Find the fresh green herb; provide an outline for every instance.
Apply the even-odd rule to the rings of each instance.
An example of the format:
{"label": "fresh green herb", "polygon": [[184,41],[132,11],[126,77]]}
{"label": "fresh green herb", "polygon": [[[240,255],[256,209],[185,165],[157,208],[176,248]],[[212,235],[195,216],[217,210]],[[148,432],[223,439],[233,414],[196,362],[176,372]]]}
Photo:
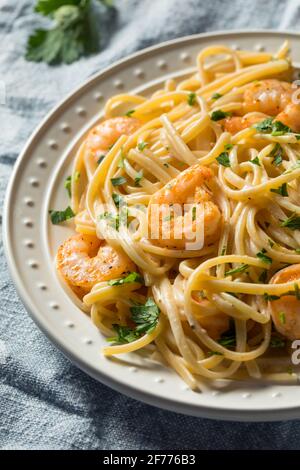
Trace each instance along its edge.
{"label": "fresh green herb", "polygon": [[143,284],[144,282],[142,277],[139,273],[135,272],[132,272],[127,275],[127,276],[123,278],[115,279],[108,281],[108,285],[113,286],[117,286],[130,283],[138,283]]}
{"label": "fresh green herb", "polygon": [[295,249],[295,252],[298,254],[300,254],[300,248],[296,248],[298,249]]}
{"label": "fresh green herb", "polygon": [[223,354],[217,351],[209,351],[207,352],[208,356],[218,355],[223,356]]}
{"label": "fresh green herb", "polygon": [[259,278],[259,282],[264,283],[268,282],[267,281],[267,270],[263,270],[260,275]]}
{"label": "fresh green herb", "polygon": [[134,180],[134,183],[136,187],[140,187],[141,186],[140,183],[141,179],[142,181],[143,175],[143,169],[141,169],[141,170],[137,172]]}
{"label": "fresh green herb", "polygon": [[274,188],[270,190],[270,191],[278,194],[284,197],[288,197],[287,184],[288,183],[284,183],[278,188],[274,189]]}
{"label": "fresh green herb", "polygon": [[134,109],[132,110],[130,110],[125,113],[125,114],[127,117],[131,117],[135,111]]}
{"label": "fresh green herb", "polygon": [[225,112],[221,110],[215,110],[217,111],[213,111],[211,115],[211,120],[216,121],[222,120],[223,119],[232,115],[233,114],[229,112]]}
{"label": "fresh green herb", "polygon": [[120,186],[126,183],[127,181],[126,177],[120,176],[121,177],[111,178],[111,182],[113,186]]}
{"label": "fresh green herb", "polygon": [[258,166],[261,166],[260,163],[258,156],[254,158],[255,159],[250,160],[250,163],[254,164]]}
{"label": "fresh green herb", "polygon": [[52,224],[54,224],[56,225],[68,220],[74,217],[75,215],[73,211],[69,205],[65,210],[61,211],[56,211],[50,210],[49,212]]}
{"label": "fresh green herb", "polygon": [[272,295],[267,294],[269,293],[264,293],[263,296],[265,301],[274,301],[280,299],[280,296]]}
{"label": "fresh green herb", "polygon": [[270,239],[268,239],[268,243],[271,248],[273,247],[275,243]]}
{"label": "fresh green herb", "polygon": [[286,343],[284,339],[274,336],[272,336],[270,342],[270,347],[273,348],[284,348],[286,345]]}
{"label": "fresh green herb", "polygon": [[281,221],[280,226],[282,227],[286,227],[294,231],[295,230],[299,230],[300,228],[300,216],[295,215],[297,214],[292,214],[291,216],[283,221]]}
{"label": "fresh green herb", "polygon": [[69,198],[71,198],[71,189],[72,179],[71,175],[69,176],[65,179],[64,186],[68,193]]}
{"label": "fresh green herb", "polygon": [[235,336],[228,336],[222,335],[222,336],[218,341],[219,344],[225,347],[228,346],[235,346],[236,344],[236,340]]}
{"label": "fresh green herb", "polygon": [[225,145],[224,148],[226,151],[230,151],[233,147],[233,146],[234,145],[229,143]]}
{"label": "fresh green herb", "polygon": [[191,106],[195,105],[197,96],[196,93],[192,92],[190,93],[189,93],[187,101],[190,106]]}
{"label": "fresh green herb", "polygon": [[169,168],[170,165],[167,163],[162,164],[167,168]]}
{"label": "fresh green herb", "polygon": [[123,344],[130,343],[140,338],[144,334],[149,334],[156,328],[160,312],[160,310],[152,298],[148,298],[145,305],[140,304],[136,304],[130,308],[131,316],[132,321],[137,325],[135,328],[130,328],[126,326],[112,325],[117,334],[117,336],[106,339],[114,344]]}
{"label": "fresh green herb", "polygon": [[266,119],[254,125],[253,127],[257,130],[262,133],[268,133],[272,135],[273,136],[279,136],[292,132],[290,128],[279,121],[273,120],[273,118],[266,118]]}
{"label": "fresh green herb", "polygon": [[219,93],[215,93],[212,95],[212,99],[215,100],[216,100],[222,97],[222,96],[224,96]]}
{"label": "fresh green herb", "polygon": [[218,163],[225,167],[230,167],[230,161],[228,152],[223,152],[215,159],[219,162]]}
{"label": "fresh green herb", "polygon": [[147,142],[141,141],[138,145],[138,150],[140,150],[142,152],[148,144]]}
{"label": "fresh green herb", "polygon": [[104,160],[105,156],[106,155],[101,155],[97,161],[97,164],[100,165],[100,163]]}
{"label": "fresh green herb", "polygon": [[109,226],[117,231],[119,230],[120,221],[120,217],[119,216],[109,212],[104,212],[104,213],[99,215],[99,220],[106,220]]}
{"label": "fresh green herb", "polygon": [[227,246],[226,245],[222,247],[221,254],[219,255],[224,256],[226,254]]}
{"label": "fresh green herb", "polygon": [[163,221],[169,221],[173,219],[174,218],[174,214],[170,214],[166,216],[163,218]]}
{"label": "fresh green herb", "polygon": [[[94,53],[99,50],[99,28],[91,12],[92,7],[91,0],[38,0],[35,8],[35,12],[48,17],[53,21],[53,25],[52,29],[37,29],[28,39],[26,55],[26,60],[38,62],[43,61],[49,64],[53,64],[64,63],[69,64],[77,60],[82,56]],[[105,5],[109,6],[107,0],[101,0]]]}
{"label": "fresh green herb", "polygon": [[145,304],[136,304],[130,308],[132,319],[137,326],[136,331],[140,334],[145,333],[149,334],[155,329],[157,324],[160,312],[159,308],[155,303],[153,298],[148,298]]}
{"label": "fresh green herb", "polygon": [[260,260],[266,264],[272,264],[273,261],[272,258],[265,254],[266,252],[267,251],[263,248],[261,251],[256,254],[256,255]]}
{"label": "fresh green herb", "polygon": [[196,219],[196,215],[197,209],[195,205],[192,209],[192,221],[195,221]]}
{"label": "fresh green herb", "polygon": [[288,374],[292,375],[294,372],[293,368],[291,367],[293,366],[288,366],[287,371]]}
{"label": "fresh green herb", "polygon": [[111,342],[114,344],[125,344],[130,343],[138,339],[139,338],[139,334],[133,329],[129,327],[115,324],[113,324],[113,327],[117,334],[117,336],[113,337],[107,338],[107,341]]}
{"label": "fresh green herb", "polygon": [[274,136],[280,136],[293,131],[287,126],[282,123],[283,122],[278,121],[274,121],[272,127],[272,131],[271,135]]}
{"label": "fresh green herb", "polygon": [[277,143],[270,154],[273,159],[272,164],[276,166],[278,166],[282,163],[283,159],[283,149],[280,144]]}
{"label": "fresh green herb", "polygon": [[273,119],[271,118],[266,118],[266,119],[258,123],[253,126],[254,128],[262,133],[268,133],[272,132],[272,127]]}
{"label": "fresh green herb", "polygon": [[299,299],[300,301],[300,291],[299,287],[297,283],[294,283],[295,295],[298,301]]}
{"label": "fresh green herb", "polygon": [[112,193],[112,198],[117,208],[119,208],[120,205],[123,200],[122,196],[121,195],[116,193]]}
{"label": "fresh green herb", "polygon": [[279,315],[279,319],[281,324],[285,324],[286,322],[286,316],[284,312],[280,312]]}
{"label": "fresh green herb", "polygon": [[249,267],[249,265],[247,264],[242,264],[241,266],[227,271],[225,273],[226,278],[228,276],[230,276],[238,273],[242,273],[246,271]]}
{"label": "fresh green herb", "polygon": [[[64,184],[64,186],[66,189],[70,198],[71,198],[71,194],[72,180],[72,176],[68,176],[65,181]],[[76,182],[78,181],[80,177],[80,174],[77,170],[74,174],[74,181]]]}

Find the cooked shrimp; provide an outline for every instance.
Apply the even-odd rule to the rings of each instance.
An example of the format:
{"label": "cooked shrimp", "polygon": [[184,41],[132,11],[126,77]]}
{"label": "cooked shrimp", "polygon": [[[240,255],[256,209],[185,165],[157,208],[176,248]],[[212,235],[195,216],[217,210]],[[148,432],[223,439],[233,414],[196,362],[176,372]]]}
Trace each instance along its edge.
{"label": "cooked shrimp", "polygon": [[216,308],[212,307],[212,305],[208,299],[198,299],[196,303],[200,304],[202,309],[208,311],[216,310],[212,314],[203,316],[195,313],[195,317],[198,321],[202,328],[206,330],[208,335],[215,340],[218,340],[222,334],[229,330],[230,326],[230,320],[229,316],[221,312]]}
{"label": "cooked shrimp", "polygon": [[276,120],[280,121],[281,122],[290,128],[295,132],[300,132],[300,106],[299,104],[289,103],[282,112],[278,114]]}
{"label": "cooked shrimp", "polygon": [[[279,300],[269,301],[269,307],[272,318],[277,331],[291,340],[300,339],[300,300],[298,300],[296,296],[286,295],[288,296],[281,296]],[[280,284],[295,281],[300,279],[300,264],[296,264],[283,269],[276,273],[270,281],[273,284]]]}
{"label": "cooked shrimp", "polygon": [[[213,201],[213,196],[211,191],[207,185],[213,180],[213,173],[211,169],[200,164],[196,164],[183,172],[152,196],[150,200],[148,216],[149,226],[151,233],[151,238],[154,243],[166,248],[184,249],[187,243],[192,242],[191,238],[195,239],[200,231],[204,234],[204,243],[207,244],[213,241],[217,238],[221,220],[220,210]],[[155,232],[158,224],[158,233]],[[157,219],[154,217],[158,215]]]}
{"label": "cooked shrimp", "polygon": [[136,270],[134,263],[128,257],[125,253],[120,250],[116,250],[105,242],[92,235],[87,235],[77,234],[67,239],[58,249],[56,262],[58,270],[66,281],[74,291],[78,293],[79,289],[84,293],[88,293],[96,283],[121,277],[128,272]]}
{"label": "cooked shrimp", "polygon": [[245,117],[236,116],[230,117],[225,119],[224,124],[224,129],[232,134],[235,134],[240,131],[250,127],[259,122],[262,121],[262,118],[257,116],[258,115],[251,115],[249,116],[243,116]]}
{"label": "cooked shrimp", "polygon": [[[291,83],[286,82],[273,79],[268,79],[251,83],[244,92],[243,99],[243,114],[258,112],[272,117],[286,125],[296,132],[300,132],[300,106],[292,102],[292,96],[294,91]],[[233,134],[250,126],[261,120],[255,116],[251,117],[240,117],[234,116],[223,121],[225,129]]]}
{"label": "cooked shrimp", "polygon": [[125,135],[129,136],[137,130],[140,126],[140,122],[136,119],[129,117],[123,116],[125,117],[119,117],[108,119],[96,126],[90,131],[86,140],[86,151],[94,155],[97,160],[101,155],[106,154],[110,147],[117,141],[120,136]]}
{"label": "cooked shrimp", "polygon": [[287,105],[291,102],[293,90],[290,83],[273,79],[269,79],[251,83],[244,92],[243,105],[244,113],[255,112],[260,112],[271,116],[275,116],[284,110]]}

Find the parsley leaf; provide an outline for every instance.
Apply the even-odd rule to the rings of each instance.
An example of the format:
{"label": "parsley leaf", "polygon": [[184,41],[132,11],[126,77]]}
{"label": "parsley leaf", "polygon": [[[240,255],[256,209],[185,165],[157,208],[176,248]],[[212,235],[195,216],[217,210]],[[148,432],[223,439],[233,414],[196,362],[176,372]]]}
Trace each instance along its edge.
{"label": "parsley leaf", "polygon": [[109,212],[105,212],[99,215],[99,220],[106,220],[109,226],[117,231],[119,230],[120,221],[120,217],[119,216]]}
{"label": "parsley leaf", "polygon": [[258,279],[260,281],[258,282],[265,283],[267,282],[267,270],[263,270],[260,275]]}
{"label": "parsley leaf", "polygon": [[264,293],[263,296],[265,301],[272,301],[280,299],[280,296],[273,295],[267,294],[269,293]]}
{"label": "parsley leaf", "polygon": [[225,167],[230,167],[230,161],[228,152],[223,152],[215,159],[219,162],[218,163]]}
{"label": "parsley leaf", "polygon": [[267,251],[263,248],[261,251],[256,254],[257,257],[266,264],[272,264],[273,261],[271,257],[270,257],[265,254],[266,252]]}
{"label": "parsley leaf", "polygon": [[282,324],[285,324],[286,322],[286,316],[284,312],[280,312],[279,315],[279,319]]}
{"label": "parsley leaf", "polygon": [[140,187],[141,186],[140,183],[141,179],[142,181],[143,175],[143,169],[141,169],[138,173],[137,171],[134,181],[134,183],[136,187]]}
{"label": "parsley leaf", "polygon": [[135,111],[134,109],[132,110],[130,110],[125,113],[125,114],[127,117],[131,117],[132,115]]}
{"label": "parsley leaf", "polygon": [[90,14],[90,0],[39,0],[35,8],[36,12],[46,16],[50,16],[54,23],[52,29],[37,29],[28,39],[26,55],[26,60],[38,62],[43,61],[49,64],[54,64],[63,63],[69,64],[77,60],[84,55],[88,55],[97,51],[99,47],[99,38],[98,29],[93,26],[93,15]]}
{"label": "parsley leaf", "polygon": [[133,283],[135,282],[143,284],[144,282],[142,277],[139,273],[135,272],[130,272],[126,277],[122,278],[115,279],[108,281],[108,285],[112,286],[116,286],[125,284],[129,283]]}
{"label": "parsley leaf", "polygon": [[97,161],[97,164],[100,165],[100,163],[104,160],[105,156],[106,155],[101,155]]}
{"label": "parsley leaf", "polygon": [[254,158],[255,159],[250,160],[250,163],[254,164],[258,166],[261,166],[260,163],[258,156]]}
{"label": "parsley leaf", "polygon": [[56,225],[68,220],[74,217],[75,215],[73,211],[69,205],[65,210],[61,211],[56,211],[50,210],[49,212],[52,224]]}
{"label": "parsley leaf", "polygon": [[215,110],[217,111],[213,111],[211,115],[211,120],[216,121],[222,120],[223,119],[232,115],[233,114],[229,112],[225,112],[221,110]]}
{"label": "parsley leaf", "polygon": [[226,335],[222,335],[222,336],[218,341],[219,344],[225,347],[226,346],[235,346],[236,344],[236,340],[235,336],[231,335],[225,336]]}
{"label": "parsley leaf", "polygon": [[287,184],[288,183],[283,183],[279,188],[275,189],[271,189],[270,191],[278,194],[284,197],[288,197]]}
{"label": "parsley leaf", "polygon": [[239,273],[243,273],[245,271],[249,268],[249,265],[247,264],[242,264],[241,266],[227,271],[225,273],[225,277],[235,274]]}
{"label": "parsley leaf", "polygon": [[232,149],[233,148],[233,144],[228,143],[228,144],[225,145],[224,148],[227,152],[228,151]]}
{"label": "parsley leaf", "polygon": [[266,119],[254,125],[253,127],[257,130],[262,133],[268,133],[272,135],[273,136],[280,136],[293,131],[290,128],[279,121],[273,120],[273,118],[266,118]]}
{"label": "parsley leaf", "polygon": [[140,338],[144,334],[149,334],[156,328],[159,318],[160,310],[152,298],[148,298],[145,304],[136,304],[130,308],[131,316],[132,321],[137,325],[134,329],[126,326],[113,325],[114,330],[118,333],[116,337],[109,338],[106,340],[112,342],[115,344],[124,344],[132,342]]}
{"label": "parsley leaf", "polygon": [[222,96],[224,96],[219,93],[214,93],[211,98],[214,100],[216,100],[222,97]]}
{"label": "parsley leaf", "polygon": [[273,118],[266,118],[266,119],[258,123],[253,126],[254,128],[262,133],[269,133],[273,130],[272,129]]}
{"label": "parsley leaf", "polygon": [[140,150],[142,152],[148,144],[147,142],[141,141],[138,145],[138,150]]}
{"label": "parsley leaf", "polygon": [[64,186],[68,193],[69,198],[71,198],[71,187],[72,179],[71,175],[69,176],[65,179]]}
{"label": "parsley leaf", "polygon": [[190,93],[189,93],[187,101],[190,106],[192,106],[196,103],[196,99],[197,97],[196,93],[192,92]]}
{"label": "parsley leaf", "polygon": [[127,181],[126,177],[120,176],[121,177],[111,178],[111,182],[113,186],[120,186],[126,183]]}
{"label": "parsley leaf", "polygon": [[300,216],[295,215],[297,214],[292,214],[291,216],[283,221],[281,221],[280,226],[282,227],[286,227],[294,231],[295,230],[299,230],[300,228]]}
{"label": "parsley leaf", "polygon": [[154,301],[153,298],[148,298],[144,305],[140,304],[135,304],[134,306],[130,307],[130,311],[132,315],[132,320],[137,324],[136,331],[141,334],[142,333],[151,333],[155,328],[157,324],[160,312],[159,308]]}
{"label": "parsley leaf", "polygon": [[286,343],[284,339],[274,336],[270,338],[270,347],[273,348],[281,348],[285,347]]}
{"label": "parsley leaf", "polygon": [[122,326],[117,324],[112,325],[117,334],[117,336],[109,338],[107,338],[107,341],[111,342],[114,344],[125,344],[130,343],[138,339],[140,337],[139,336],[138,332],[131,328],[126,326]]}
{"label": "parsley leaf", "polygon": [[122,196],[121,195],[116,193],[112,193],[112,198],[117,208],[118,208],[120,204],[123,200]]}
{"label": "parsley leaf", "polygon": [[280,144],[277,143],[271,153],[271,157],[273,157],[272,165],[279,166],[282,162],[283,158],[283,150]]}
{"label": "parsley leaf", "polygon": [[271,135],[274,136],[280,136],[290,132],[292,132],[292,130],[287,126],[282,123],[283,122],[278,121],[274,121],[272,127],[272,131]]}

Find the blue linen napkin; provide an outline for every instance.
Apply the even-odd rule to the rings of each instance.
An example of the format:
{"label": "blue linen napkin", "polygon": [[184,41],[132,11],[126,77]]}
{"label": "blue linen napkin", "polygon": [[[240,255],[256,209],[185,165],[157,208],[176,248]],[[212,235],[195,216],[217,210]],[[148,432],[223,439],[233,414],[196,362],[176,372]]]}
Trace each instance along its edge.
{"label": "blue linen napkin", "polygon": [[[8,273],[1,243],[0,251],[0,447],[4,449],[252,449],[300,449],[300,430],[298,422],[254,423],[234,423],[188,417],[148,406],[115,392],[84,374],[74,366],[51,344],[30,319],[18,297]],[[83,59],[69,66],[49,67],[45,64],[28,63],[24,59],[24,44],[29,33],[37,26],[41,26],[44,20],[33,14],[33,0],[0,0],[0,83],[6,83],[6,102],[0,104],[0,206],[2,211],[5,189],[15,160],[28,137],[45,114],[68,93],[95,72],[134,51],[165,40],[194,33],[224,29],[255,28],[296,28],[300,26],[300,0],[243,0],[216,0],[208,2],[203,0],[114,0],[119,15],[112,17],[106,12],[106,20],[101,28],[105,49],[97,55]]]}

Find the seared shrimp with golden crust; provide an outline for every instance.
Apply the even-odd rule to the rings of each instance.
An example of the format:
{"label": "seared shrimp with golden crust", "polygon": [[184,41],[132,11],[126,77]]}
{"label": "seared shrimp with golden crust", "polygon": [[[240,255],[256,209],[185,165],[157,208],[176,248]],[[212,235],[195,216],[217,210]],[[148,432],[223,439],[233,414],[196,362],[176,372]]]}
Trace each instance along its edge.
{"label": "seared shrimp with golden crust", "polygon": [[97,161],[101,155],[106,154],[110,147],[118,140],[120,136],[124,135],[128,136],[132,134],[140,127],[141,123],[136,119],[129,117],[124,116],[122,117],[117,117],[106,120],[96,126],[90,131],[86,140],[85,151],[94,156]]}
{"label": "seared shrimp with golden crust", "polygon": [[92,235],[87,235],[77,234],[67,239],[59,248],[56,260],[57,269],[65,280],[76,293],[81,292],[86,293],[90,291],[94,285],[99,282],[114,279],[121,277],[127,273],[136,269],[135,265],[122,250],[117,250],[109,245],[105,242]]}
{"label": "seared shrimp with golden crust", "polygon": [[[281,334],[291,340],[300,339],[300,301],[296,296],[286,295],[287,296],[282,296],[277,300],[269,301],[269,308],[276,330]],[[289,282],[300,280],[300,264],[296,264],[283,269],[276,273],[271,280],[270,283],[275,284],[283,284]]]}
{"label": "seared shrimp with golden crust", "polygon": [[[219,209],[213,200],[213,195],[207,185],[213,180],[213,173],[211,169],[197,163],[180,174],[152,196],[149,203],[148,214],[148,220],[152,242],[162,247],[174,249],[184,249],[187,243],[191,242],[191,234],[195,235],[202,229],[204,236],[204,244],[208,244],[218,238],[221,219],[221,214]],[[155,227],[151,227],[154,223],[158,220],[158,233],[156,238],[151,235],[156,234]],[[153,217],[158,214],[158,219]],[[184,204],[189,206],[184,208]]]}
{"label": "seared shrimp with golden crust", "polygon": [[[243,99],[243,114],[254,113],[262,113],[272,117],[289,127],[295,132],[300,132],[300,105],[292,102],[292,96],[294,91],[291,83],[286,82],[273,79],[268,79],[254,82],[249,85],[244,92]],[[239,117],[235,116],[228,118],[224,121],[224,127],[226,131],[233,133],[237,132],[251,126],[260,120],[257,116],[251,116]]]}

